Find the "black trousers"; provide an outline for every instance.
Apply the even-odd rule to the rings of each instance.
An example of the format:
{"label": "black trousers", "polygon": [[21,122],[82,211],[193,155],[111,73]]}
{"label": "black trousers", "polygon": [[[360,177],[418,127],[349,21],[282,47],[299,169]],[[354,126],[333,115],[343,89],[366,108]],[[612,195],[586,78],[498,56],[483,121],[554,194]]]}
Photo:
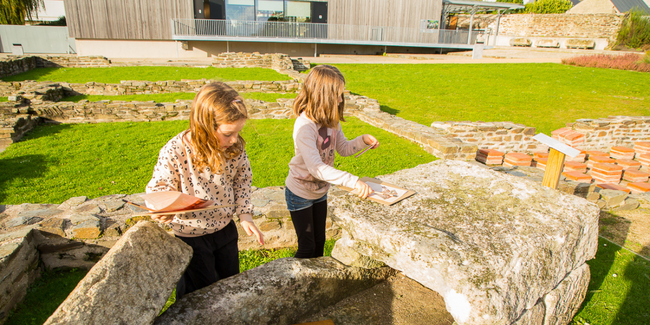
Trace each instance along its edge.
{"label": "black trousers", "polygon": [[189,265],[180,279],[177,285],[176,292],[176,299],[180,299],[184,295],[212,284],[221,279],[226,278],[239,273],[238,236],[237,229],[233,220],[226,227],[212,234],[196,237],[177,237],[192,247],[193,251],[193,255]]}
{"label": "black trousers", "polygon": [[327,200],[313,204],[311,207],[296,211],[290,211],[291,218],[298,238],[298,249],[295,255],[296,258],[310,258],[323,256],[324,245],[325,243],[327,208]]}

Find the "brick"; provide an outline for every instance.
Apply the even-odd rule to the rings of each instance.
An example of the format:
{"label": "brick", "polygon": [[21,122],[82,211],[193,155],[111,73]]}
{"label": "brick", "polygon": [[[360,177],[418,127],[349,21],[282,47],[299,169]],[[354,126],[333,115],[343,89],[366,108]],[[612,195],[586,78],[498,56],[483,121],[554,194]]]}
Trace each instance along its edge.
{"label": "brick", "polygon": [[591,183],[592,179],[592,176],[576,171],[569,171],[561,173],[563,176],[570,180],[583,183]]}
{"label": "brick", "polygon": [[627,188],[633,193],[641,193],[650,192],[650,183],[644,182],[634,182],[636,183],[631,183],[627,184]]}
{"label": "brick", "polygon": [[624,170],[629,170],[627,169],[633,170],[637,170],[641,168],[641,164],[640,162],[628,159],[616,159],[616,164],[624,168]]}
{"label": "brick", "polygon": [[629,188],[617,184],[605,183],[599,183],[601,184],[597,184],[596,186],[602,189],[607,189],[612,190],[621,191],[625,192],[629,194],[631,192]]}

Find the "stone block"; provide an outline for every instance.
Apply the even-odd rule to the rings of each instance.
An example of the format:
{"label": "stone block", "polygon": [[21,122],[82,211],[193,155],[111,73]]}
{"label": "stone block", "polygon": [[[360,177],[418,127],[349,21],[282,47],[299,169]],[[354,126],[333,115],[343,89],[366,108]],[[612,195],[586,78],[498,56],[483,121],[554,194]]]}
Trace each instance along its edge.
{"label": "stone block", "polygon": [[567,39],[565,43],[565,47],[568,49],[592,49],[595,47],[595,43],[593,40],[573,39]]}
{"label": "stone block", "polygon": [[529,47],[533,44],[532,43],[529,39],[525,38],[511,38],[509,44],[510,42],[510,46],[521,47]]}
{"label": "stone block", "polygon": [[387,268],[366,269],[353,267],[347,267],[329,256],[310,259],[284,258],[275,260],[240,274],[218,281],[212,285],[189,294],[169,308],[164,314],[157,318],[154,324],[245,324],[249,323],[262,324],[294,324],[307,313],[313,313],[371,287],[395,274],[394,270]]}
{"label": "stone block", "polygon": [[[513,323],[527,310],[554,290],[570,273],[594,257],[597,249],[599,209],[596,205],[576,196],[564,194],[524,179],[496,172],[459,161],[440,160],[377,178],[413,190],[418,194],[391,206],[386,206],[347,195],[333,195],[329,198],[334,211],[331,218],[351,236],[352,246],[359,253],[384,263],[443,296],[448,310],[458,324],[478,324]],[[518,225],[509,228],[502,225]]]}
{"label": "stone block", "polygon": [[553,39],[542,39],[537,41],[536,46],[542,48],[558,48],[561,46],[560,45],[558,41]]}
{"label": "stone block", "polygon": [[604,189],[599,192],[601,196],[601,198],[605,203],[607,207],[615,207],[620,205],[624,203],[625,199],[628,197],[628,193],[621,191],[608,189]]}
{"label": "stone block", "polygon": [[91,270],[62,304],[57,309],[44,324],[104,324],[108,322],[118,324],[138,323],[143,324],[151,324],[164,306],[189,262],[192,254],[191,248],[179,239],[171,236],[158,226],[150,222],[142,221],[131,228]]}

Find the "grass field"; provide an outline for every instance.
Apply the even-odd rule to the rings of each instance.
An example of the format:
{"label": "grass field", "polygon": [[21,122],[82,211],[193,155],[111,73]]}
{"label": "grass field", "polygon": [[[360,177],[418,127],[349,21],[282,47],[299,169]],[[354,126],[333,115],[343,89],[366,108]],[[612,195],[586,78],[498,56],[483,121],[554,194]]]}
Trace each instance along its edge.
{"label": "grass field", "polygon": [[[79,124],[43,125],[28,133],[23,140],[10,146],[6,151],[0,154],[0,170],[13,171],[9,173],[0,173],[0,204],[43,203],[60,203],[71,197],[86,196],[90,198],[119,193],[128,194],[144,192],[145,187],[151,176],[160,148],[175,135],[188,127],[188,121],[165,121],[152,123],[146,122],[133,123],[129,122],[90,124]],[[241,135],[247,140],[247,150],[253,170],[253,185],[259,187],[283,185],[288,171],[288,164],[293,154],[292,128],[294,120],[251,120],[247,123]],[[435,160],[435,158],[411,142],[364,123],[355,118],[349,118],[342,127],[350,139],[365,133],[373,134],[381,143],[380,147],[357,158],[341,157],[336,160],[336,167],[360,176],[374,177]],[[399,151],[400,155],[384,154]]]}
{"label": "grass field", "polygon": [[347,80],[346,86],[351,92],[367,96],[378,100],[385,112],[428,126],[434,121],[482,121],[486,122],[509,121],[536,128],[540,132],[550,135],[551,131],[582,118],[599,118],[613,115],[650,116],[650,74],[646,73],[606,69],[576,67],[550,64],[468,64],[358,65],[337,64]]}
{"label": "grass field", "polygon": [[3,78],[4,81],[22,81],[26,80],[80,83],[92,82],[105,83],[119,83],[123,80],[158,81],[174,80],[178,81],[182,80],[211,79],[224,81],[239,80],[249,80],[268,81],[291,80],[288,76],[270,69],[258,68],[225,68],[203,67],[173,67],[163,66],[155,67],[137,66],[135,67],[80,68],[39,68],[23,73]]}

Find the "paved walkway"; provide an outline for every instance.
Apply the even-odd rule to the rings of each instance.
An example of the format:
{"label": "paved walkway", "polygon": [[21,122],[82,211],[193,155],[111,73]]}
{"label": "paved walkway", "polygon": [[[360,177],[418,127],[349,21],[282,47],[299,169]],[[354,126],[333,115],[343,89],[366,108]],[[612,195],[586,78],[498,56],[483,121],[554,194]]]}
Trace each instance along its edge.
{"label": "paved walkway", "polygon": [[[554,49],[534,48],[500,47],[484,50],[482,59],[472,59],[472,51],[456,52],[445,54],[406,54],[390,53],[385,56],[379,55],[345,55],[323,54],[318,57],[303,56],[303,58],[313,63],[322,63],[339,64],[346,63],[369,64],[410,64],[467,63],[471,64],[484,63],[561,63],[561,59],[584,55],[600,54],[615,55],[630,53],[621,51],[587,50]],[[203,58],[188,58],[184,59],[172,58],[109,58],[114,65],[166,65],[189,66],[210,66],[213,60],[210,56]],[[7,53],[1,53],[0,57],[9,55]]]}

